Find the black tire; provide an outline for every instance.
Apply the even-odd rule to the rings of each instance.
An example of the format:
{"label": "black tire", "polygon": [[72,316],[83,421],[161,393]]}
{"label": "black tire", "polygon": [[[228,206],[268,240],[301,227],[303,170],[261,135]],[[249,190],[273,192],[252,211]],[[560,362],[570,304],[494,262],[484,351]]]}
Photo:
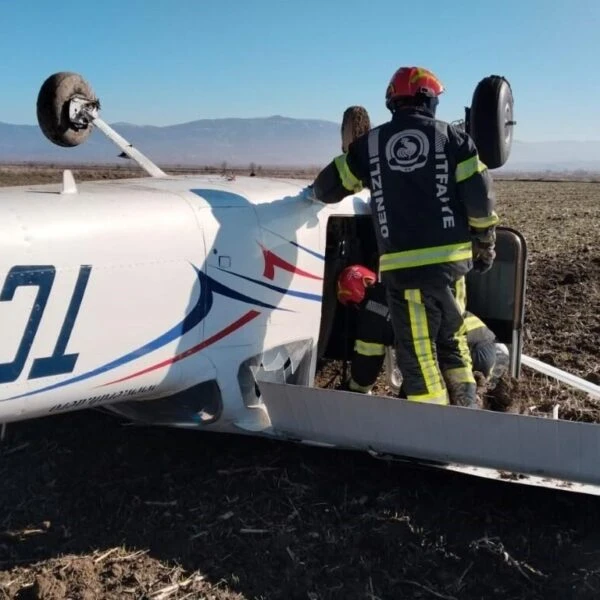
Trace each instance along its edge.
{"label": "black tire", "polygon": [[85,80],[78,74],[69,72],[59,72],[48,77],[41,87],[37,98],[37,115],[38,123],[44,135],[55,144],[64,147],[73,147],[82,144],[90,135],[92,128],[88,126],[81,128],[75,128],[69,118],[69,103],[72,98],[79,97],[95,101],[95,96],[91,88]]}
{"label": "black tire", "polygon": [[504,77],[493,75],[481,80],[474,91],[469,118],[469,132],[476,144],[481,160],[491,169],[495,169],[504,165],[509,157],[513,140],[513,127],[515,123],[513,117],[513,108],[514,102],[510,84]]}

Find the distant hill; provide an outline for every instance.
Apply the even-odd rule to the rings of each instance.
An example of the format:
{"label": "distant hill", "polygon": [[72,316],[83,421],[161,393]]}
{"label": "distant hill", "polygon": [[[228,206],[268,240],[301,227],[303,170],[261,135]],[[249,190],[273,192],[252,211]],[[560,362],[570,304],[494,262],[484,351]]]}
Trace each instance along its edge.
{"label": "distant hill", "polygon": [[508,171],[579,171],[600,172],[600,140],[582,141],[563,140],[544,142],[526,142],[515,140],[513,144],[509,161],[499,172]]}
{"label": "distant hill", "polygon": [[[163,165],[206,165],[217,166],[225,162],[230,166],[247,166],[251,163],[264,166],[314,167],[326,164],[340,149],[340,123],[322,120],[296,119],[280,116],[262,118],[233,118],[196,121],[163,127],[134,125],[126,123],[113,123],[117,131],[136,147],[156,162]],[[62,148],[49,143],[37,126],[0,123],[0,162],[117,163],[118,149],[99,132],[95,130],[86,143],[76,148]],[[600,141],[575,141],[535,142],[515,141],[510,159],[501,171],[568,171],[581,170],[600,172]]]}

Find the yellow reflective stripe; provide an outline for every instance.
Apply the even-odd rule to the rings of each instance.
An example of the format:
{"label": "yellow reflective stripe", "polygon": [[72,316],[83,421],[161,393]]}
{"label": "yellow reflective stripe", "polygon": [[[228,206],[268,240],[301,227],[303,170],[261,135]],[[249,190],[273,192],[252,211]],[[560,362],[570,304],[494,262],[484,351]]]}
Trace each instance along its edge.
{"label": "yellow reflective stripe", "polygon": [[460,367],[444,371],[444,375],[446,379],[454,383],[475,383],[475,381],[472,370],[466,367]]}
{"label": "yellow reflective stripe", "polygon": [[485,327],[485,323],[475,315],[470,315],[464,319],[466,331],[472,331],[479,328]]}
{"label": "yellow reflective stripe", "polygon": [[357,339],[355,342],[354,349],[357,353],[366,356],[380,356],[385,354],[385,346],[382,344],[366,342],[362,340]]}
{"label": "yellow reflective stripe", "polygon": [[480,160],[478,155],[476,155],[458,164],[456,168],[456,183],[461,182],[468,179],[477,173],[480,173],[487,169],[487,166]]}
{"label": "yellow reflective stripe", "polygon": [[461,326],[454,336],[457,343],[460,356],[465,367],[456,369],[452,369],[444,373],[451,373],[455,371],[462,371],[466,369],[469,375],[463,375],[468,379],[462,379],[461,382],[471,383],[475,382],[472,372],[472,360],[468,344],[467,335],[467,329],[464,319]]}
{"label": "yellow reflective stripe", "polygon": [[357,178],[354,175],[351,171],[347,163],[345,154],[335,157],[334,162],[338,171],[343,186],[347,191],[356,192],[362,190],[363,186],[362,182]]}
{"label": "yellow reflective stripe", "polygon": [[432,346],[428,326],[426,309],[422,302],[422,297],[419,289],[409,289],[405,291],[405,300],[407,300],[413,345],[418,363],[423,377],[428,394],[432,394],[438,396],[445,394],[445,388],[435,359],[433,355]]}
{"label": "yellow reflective stripe", "polygon": [[495,225],[499,222],[499,218],[496,212],[492,210],[492,214],[490,216],[477,218],[478,217],[469,217],[468,220],[469,226],[480,229],[484,229]]}
{"label": "yellow reflective stripe", "polygon": [[348,385],[350,390],[355,392],[366,393],[370,391],[372,387],[372,385],[361,386],[352,379],[351,378]]}
{"label": "yellow reflective stripe", "polygon": [[[466,335],[467,331],[466,324],[466,320],[463,320],[463,323],[455,335],[455,338],[457,342],[459,353],[464,363],[470,365],[471,358]],[[466,279],[464,276],[455,282],[455,299],[461,315],[466,311]],[[472,374],[470,376],[472,380]]]}
{"label": "yellow reflective stripe", "polygon": [[409,268],[442,263],[454,262],[464,260],[468,260],[472,258],[472,246],[471,242],[461,243],[393,253],[383,254],[380,258],[380,271],[387,271],[396,269]]}
{"label": "yellow reflective stripe", "polygon": [[423,402],[442,405],[448,405],[449,401],[447,393],[445,389],[439,393],[433,393],[418,395],[407,395],[407,399],[411,401],[419,402]]}
{"label": "yellow reflective stripe", "polygon": [[456,301],[459,307],[461,314],[463,314],[466,309],[466,281],[464,276],[456,281],[455,286],[455,293]]}

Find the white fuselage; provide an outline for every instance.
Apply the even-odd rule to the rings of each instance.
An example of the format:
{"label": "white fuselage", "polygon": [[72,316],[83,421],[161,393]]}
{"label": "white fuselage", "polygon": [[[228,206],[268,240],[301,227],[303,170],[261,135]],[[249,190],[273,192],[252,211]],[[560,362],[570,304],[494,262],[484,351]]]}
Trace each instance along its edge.
{"label": "white fuselage", "polygon": [[298,195],[307,182],[245,177],[230,181],[220,176],[193,176],[82,183],[74,194],[61,194],[61,184],[0,189],[0,321],[3,339],[0,345],[0,422],[9,422],[81,408],[170,397],[208,381],[217,382],[220,406],[212,417],[182,415],[181,427],[205,423],[207,428],[224,431],[239,428],[259,431],[268,426],[268,418],[241,368],[244,362],[281,373],[286,361],[310,360],[302,383],[312,385],[321,311],[327,217],[332,214],[368,214],[368,194],[364,192],[333,206],[314,203]]}

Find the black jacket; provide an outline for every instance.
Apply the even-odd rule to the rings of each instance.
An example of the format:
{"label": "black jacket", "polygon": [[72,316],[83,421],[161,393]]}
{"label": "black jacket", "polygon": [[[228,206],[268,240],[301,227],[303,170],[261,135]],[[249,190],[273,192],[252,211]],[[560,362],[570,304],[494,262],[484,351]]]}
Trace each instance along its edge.
{"label": "black jacket", "polygon": [[336,157],[317,177],[313,185],[315,197],[325,203],[335,202],[366,187],[371,190],[371,208],[380,257],[380,270],[385,278],[386,272],[393,272],[396,279],[411,285],[450,283],[472,268],[472,229],[483,231],[497,224],[498,218],[494,210],[495,201],[487,168],[479,159],[475,144],[468,134],[417,109],[402,109],[395,112],[391,121],[373,129],[350,144],[347,154]]}

